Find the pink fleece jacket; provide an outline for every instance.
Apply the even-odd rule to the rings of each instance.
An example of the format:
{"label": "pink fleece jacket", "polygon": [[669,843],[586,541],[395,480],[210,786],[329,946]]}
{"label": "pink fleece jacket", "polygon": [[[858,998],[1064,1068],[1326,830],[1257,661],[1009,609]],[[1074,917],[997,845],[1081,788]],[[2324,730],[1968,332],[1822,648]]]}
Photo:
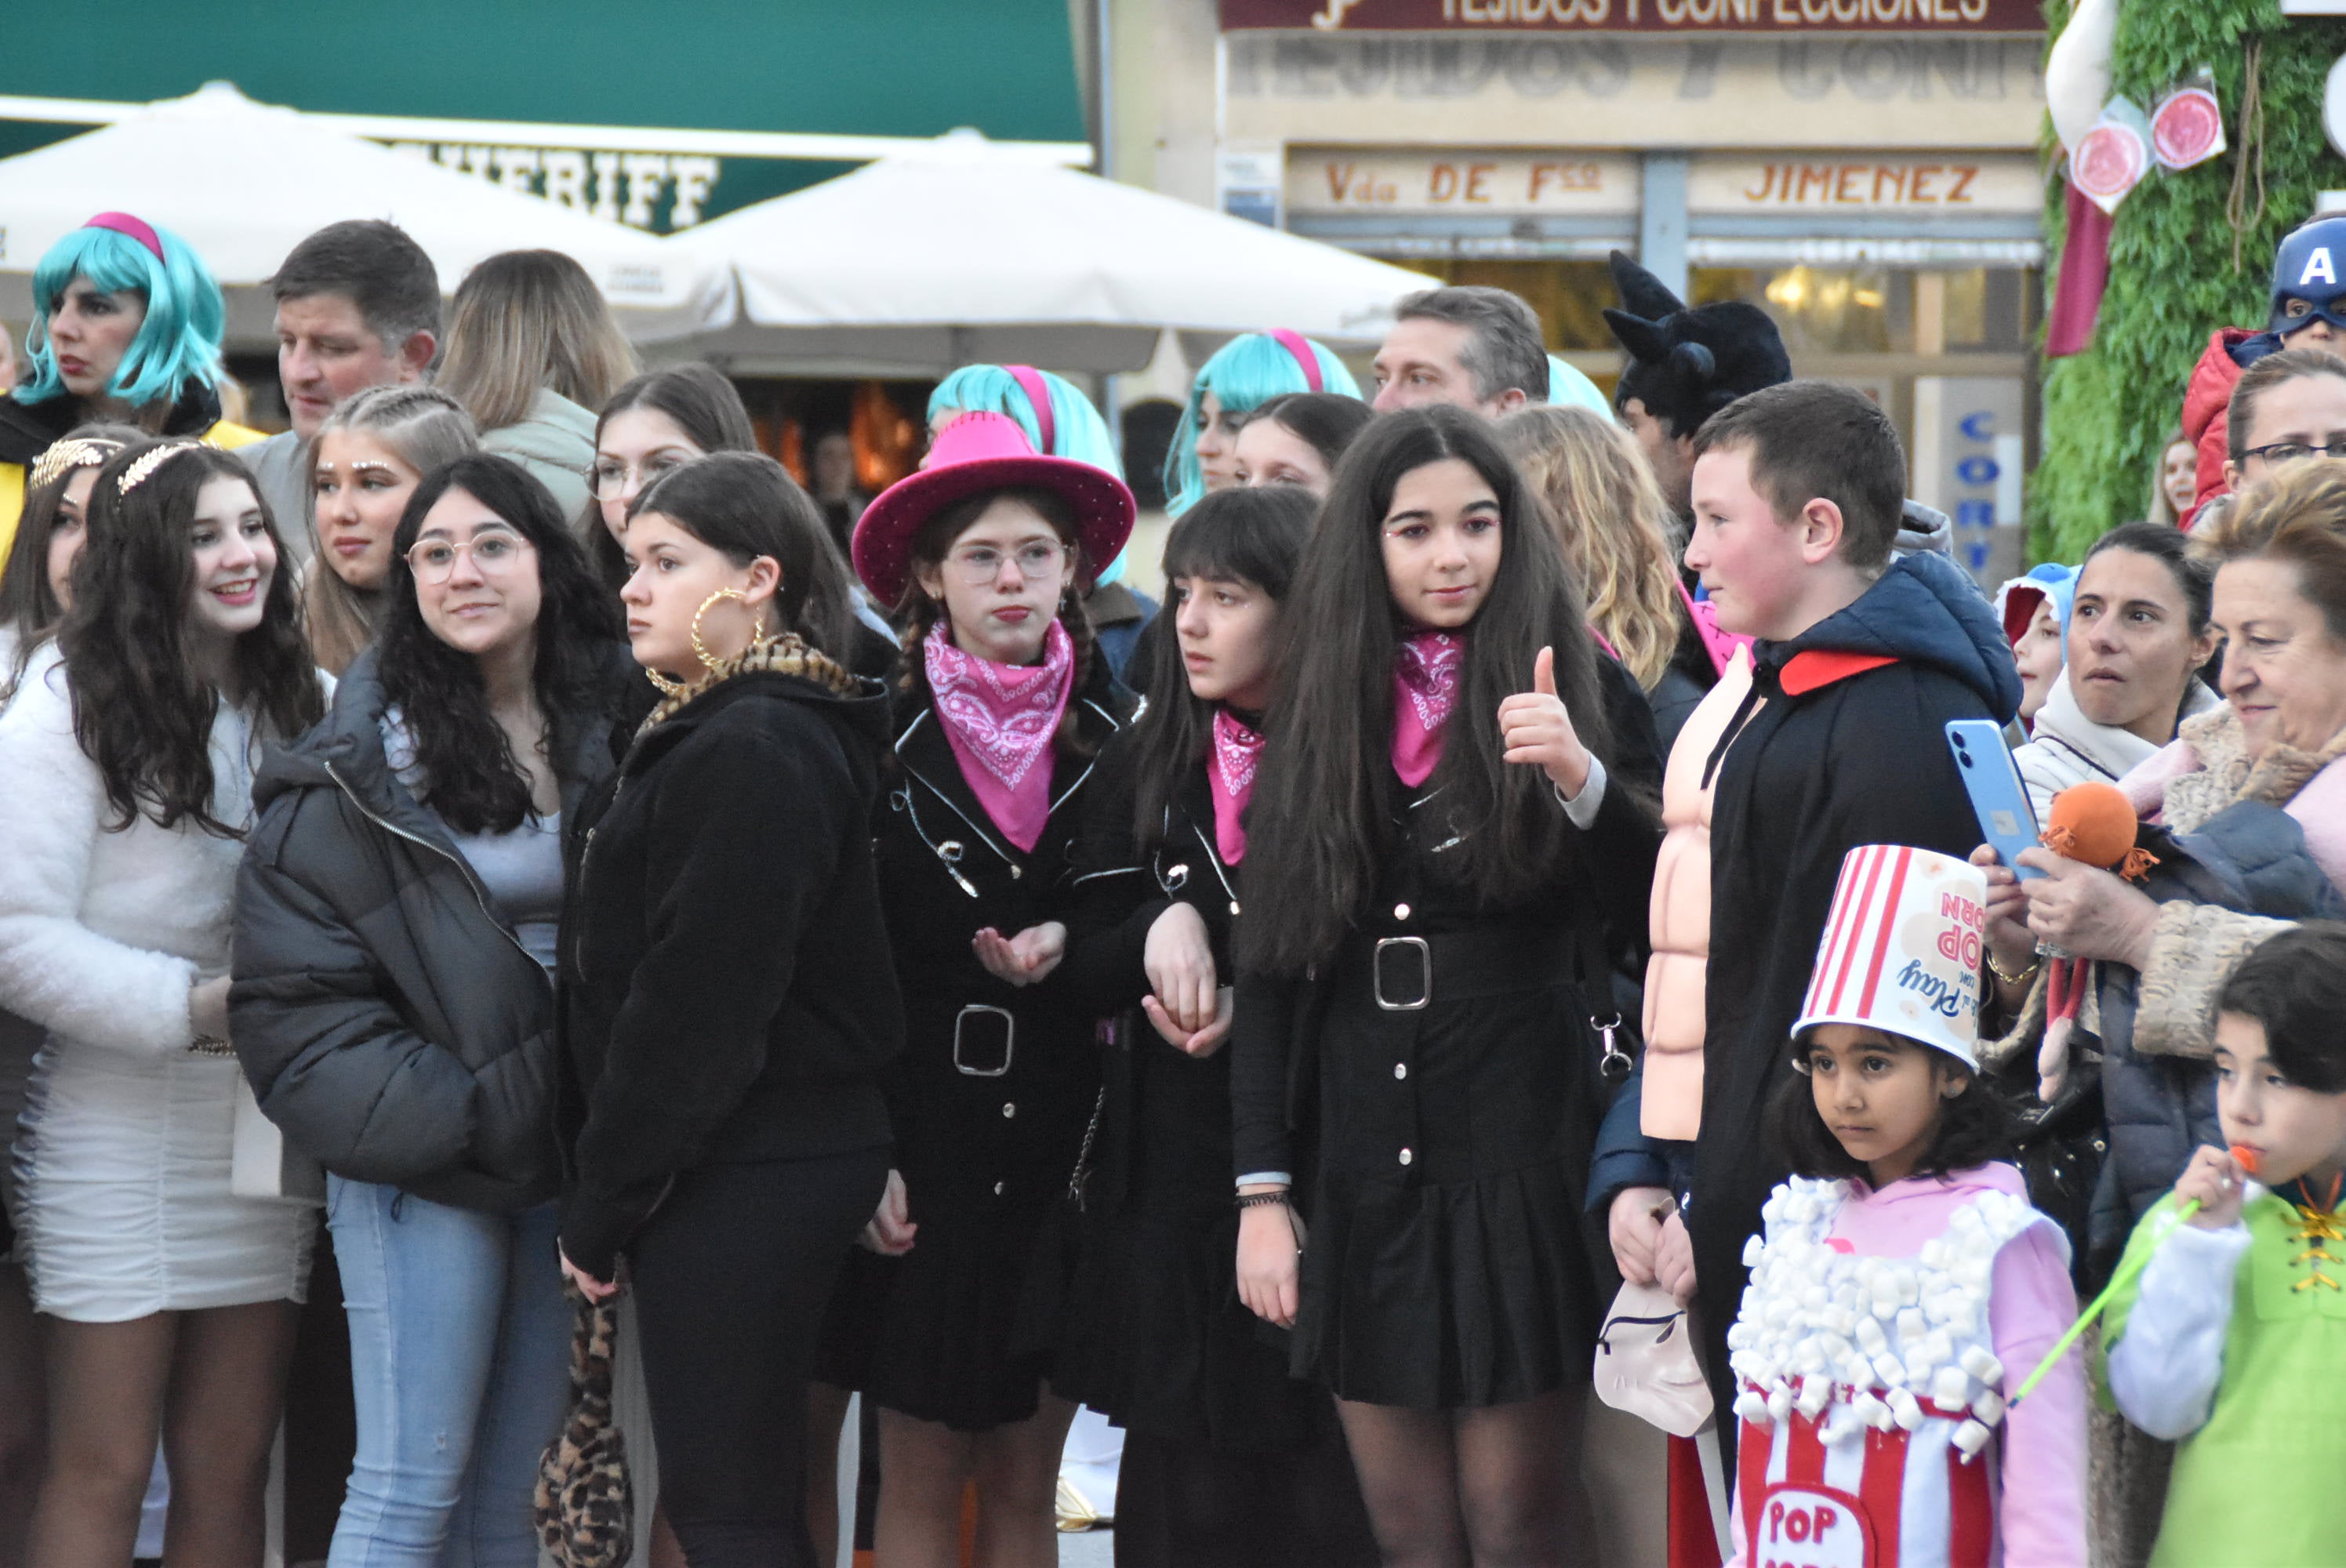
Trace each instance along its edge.
{"label": "pink fleece jacket", "polygon": [[[2010,1411],[1999,1431],[2002,1490],[1996,1533],[2006,1568],[2055,1568],[2086,1563],[2086,1389],[2082,1353],[2074,1349],[2022,1404]],[[2077,1316],[2062,1233],[2048,1220],[2027,1229],[1998,1251],[1990,1284],[1989,1321],[1994,1352],[2004,1367],[2004,1390],[2014,1390]],[[1925,1242],[1946,1232],[1953,1213],[1988,1189],[2026,1197],[2018,1168],[2000,1161],[1938,1177],[1908,1178],[1876,1192],[1857,1180],[1830,1234],[1859,1255],[1902,1258],[1917,1256]],[[1749,1568],[1739,1550],[1727,1568]]]}

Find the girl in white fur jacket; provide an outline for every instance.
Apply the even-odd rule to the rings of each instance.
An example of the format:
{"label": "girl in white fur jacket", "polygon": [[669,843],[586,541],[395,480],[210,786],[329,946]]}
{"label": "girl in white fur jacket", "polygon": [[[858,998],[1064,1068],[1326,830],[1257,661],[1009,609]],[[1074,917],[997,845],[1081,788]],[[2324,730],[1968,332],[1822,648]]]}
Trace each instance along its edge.
{"label": "girl in white fur jacket", "polygon": [[174,1481],[168,1532],[175,1559],[260,1563],[266,1471],[314,1222],[301,1206],[232,1196],[229,1175],[237,1066],[225,1040],[231,897],[258,744],[296,735],[321,716],[321,681],[303,647],[273,524],[238,460],[189,441],[132,445],[97,471],[69,612],[55,642],[34,654],[0,728],[0,1006],[44,1030],[15,1146],[21,1246],[46,1334],[50,1453],[27,1559],[60,1568],[118,1564],[129,1556],[158,1430]]}

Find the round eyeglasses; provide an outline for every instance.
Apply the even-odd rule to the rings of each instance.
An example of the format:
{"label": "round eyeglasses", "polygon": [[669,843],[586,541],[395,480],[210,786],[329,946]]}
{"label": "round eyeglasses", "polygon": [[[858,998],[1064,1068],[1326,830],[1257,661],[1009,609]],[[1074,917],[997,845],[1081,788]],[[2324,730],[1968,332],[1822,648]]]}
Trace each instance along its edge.
{"label": "round eyeglasses", "polygon": [[435,585],[445,582],[454,573],[459,555],[469,555],[475,569],[484,575],[497,575],[510,569],[529,547],[528,542],[512,532],[490,532],[461,543],[437,539],[420,541],[407,552],[406,558],[418,581]]}

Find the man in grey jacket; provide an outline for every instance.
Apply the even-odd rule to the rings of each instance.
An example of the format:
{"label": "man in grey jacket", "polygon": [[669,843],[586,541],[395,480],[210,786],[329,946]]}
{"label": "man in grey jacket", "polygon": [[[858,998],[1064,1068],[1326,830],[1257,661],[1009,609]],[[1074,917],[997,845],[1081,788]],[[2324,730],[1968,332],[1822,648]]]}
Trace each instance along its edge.
{"label": "man in grey jacket", "polygon": [[438,351],[441,299],[436,271],[430,258],[403,229],[383,220],[353,220],[332,224],[297,243],[271,280],[281,382],[292,429],[240,451],[278,522],[280,536],[299,563],[306,564],[313,549],[310,514],[311,444],[326,418],[342,402],[370,386],[423,380]]}

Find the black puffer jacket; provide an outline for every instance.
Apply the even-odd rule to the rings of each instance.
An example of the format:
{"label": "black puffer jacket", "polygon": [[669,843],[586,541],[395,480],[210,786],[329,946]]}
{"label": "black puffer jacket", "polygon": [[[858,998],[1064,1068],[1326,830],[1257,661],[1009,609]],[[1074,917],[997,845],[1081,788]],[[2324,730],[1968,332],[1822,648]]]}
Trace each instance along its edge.
{"label": "black puffer jacket", "polygon": [[[549,977],[491,911],[484,891],[440,821],[416,801],[388,765],[380,725],[386,700],[371,648],[341,678],[331,714],[292,747],[267,757],[254,780],[257,821],[239,876],[230,1012],[233,1043],[263,1110],[296,1146],[348,1179],[395,1186],[434,1202],[510,1213],[551,1198],[559,1180],[553,1118],[555,998]],[[613,766],[608,719],[585,715],[561,728],[570,749],[563,771],[565,811]]]}

